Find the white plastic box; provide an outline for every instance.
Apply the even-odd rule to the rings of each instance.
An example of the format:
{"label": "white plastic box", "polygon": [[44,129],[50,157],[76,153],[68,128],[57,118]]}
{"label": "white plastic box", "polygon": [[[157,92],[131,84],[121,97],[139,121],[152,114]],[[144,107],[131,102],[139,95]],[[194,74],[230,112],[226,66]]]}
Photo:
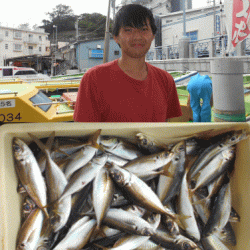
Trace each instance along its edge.
{"label": "white plastic box", "polygon": [[[62,123],[40,123],[14,124],[2,125],[0,128],[0,250],[12,250],[16,249],[16,238],[20,225],[20,216],[21,207],[20,196],[17,192],[17,187],[18,183],[13,160],[12,143],[13,137],[18,137],[27,141],[32,141],[26,132],[32,133],[41,138],[48,137],[51,132],[55,131],[57,136],[78,136],[87,135],[94,132],[98,129],[102,129],[101,135],[115,135],[133,138],[136,133],[143,132],[151,135],[155,135],[163,141],[167,138],[173,138],[210,130],[217,130],[222,132],[226,129],[246,129],[249,133],[250,129],[250,123],[154,123]],[[250,249],[250,161],[249,157],[250,153],[250,138],[237,144],[236,162],[235,163],[236,169],[232,178],[233,206],[241,217],[241,222],[233,224],[237,239],[237,246],[231,249],[241,250],[244,249]]]}

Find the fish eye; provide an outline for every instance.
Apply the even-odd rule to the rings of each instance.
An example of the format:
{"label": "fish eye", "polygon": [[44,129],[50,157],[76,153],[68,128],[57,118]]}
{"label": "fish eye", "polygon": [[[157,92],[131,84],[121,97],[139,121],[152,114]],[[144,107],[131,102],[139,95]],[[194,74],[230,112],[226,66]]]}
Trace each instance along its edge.
{"label": "fish eye", "polygon": [[117,173],[113,173],[113,176],[114,180],[119,181],[122,179],[121,175]]}
{"label": "fish eye", "polygon": [[26,211],[30,211],[32,207],[30,204],[26,203],[23,205],[23,210]]}
{"label": "fish eye", "polygon": [[21,147],[18,145],[16,143],[14,146],[13,145],[14,151],[21,151]]}
{"label": "fish eye", "polygon": [[173,226],[173,222],[171,221],[167,221],[166,225],[168,229],[171,229]]}
{"label": "fish eye", "polygon": [[164,154],[165,157],[168,157],[169,155],[168,151],[167,153],[166,151]]}
{"label": "fish eye", "polygon": [[183,250],[188,250],[192,249],[192,248],[188,242],[184,242],[183,245]]}
{"label": "fish eye", "polygon": [[175,159],[175,161],[179,161],[180,158],[179,157],[175,157],[174,161]]}
{"label": "fish eye", "polygon": [[231,141],[235,141],[236,140],[236,136],[233,136],[231,139]]}

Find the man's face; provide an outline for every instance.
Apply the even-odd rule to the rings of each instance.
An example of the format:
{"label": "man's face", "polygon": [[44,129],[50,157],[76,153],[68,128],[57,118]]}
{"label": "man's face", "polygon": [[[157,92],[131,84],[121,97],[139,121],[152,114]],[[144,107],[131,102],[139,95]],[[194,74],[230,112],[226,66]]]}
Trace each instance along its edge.
{"label": "man's face", "polygon": [[140,58],[145,57],[145,56],[148,51],[155,36],[154,36],[148,19],[147,22],[144,26],[140,28],[128,27],[121,27],[118,36],[115,36],[114,39],[120,46],[122,51],[122,56],[127,56],[131,58]]}

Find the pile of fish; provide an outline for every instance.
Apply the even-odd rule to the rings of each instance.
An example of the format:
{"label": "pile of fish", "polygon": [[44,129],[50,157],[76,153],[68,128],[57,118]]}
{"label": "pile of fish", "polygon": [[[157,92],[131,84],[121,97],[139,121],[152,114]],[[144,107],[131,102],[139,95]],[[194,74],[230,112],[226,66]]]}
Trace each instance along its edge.
{"label": "pile of fish", "polygon": [[201,134],[189,136],[162,143],[154,137],[138,132],[132,140],[116,136],[101,135],[101,129],[89,135],[81,137],[63,137],[55,136],[55,131],[47,138],[39,139],[33,134],[29,134],[33,141],[28,144],[17,136],[13,140],[13,152],[15,163],[15,167],[19,180],[18,192],[21,193],[23,202],[21,224],[16,243],[16,249],[40,250],[49,249],[59,250],[104,249],[126,250],[133,249],[180,249],[187,250],[192,249],[219,250],[228,249],[236,244],[236,238],[231,224],[240,222],[240,217],[232,206],[231,197],[230,181],[233,174],[236,148],[238,142],[248,137],[246,131],[242,130],[216,134],[212,136]]}

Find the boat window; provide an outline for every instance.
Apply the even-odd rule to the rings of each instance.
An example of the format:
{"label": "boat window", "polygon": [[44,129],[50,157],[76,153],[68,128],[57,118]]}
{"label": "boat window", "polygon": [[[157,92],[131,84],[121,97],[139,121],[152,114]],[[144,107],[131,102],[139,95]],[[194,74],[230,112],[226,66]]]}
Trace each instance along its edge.
{"label": "boat window", "polygon": [[[31,98],[30,97],[30,101],[34,104],[52,103],[52,99],[51,101],[45,94],[40,91],[36,94],[36,95]],[[44,111],[47,112],[51,106],[51,104],[47,105],[39,105],[38,107]]]}
{"label": "boat window", "polygon": [[3,76],[12,76],[12,72],[13,72],[12,68],[4,68],[3,71]]}
{"label": "boat window", "polygon": [[21,70],[17,72],[16,71],[15,76],[18,75],[35,75],[38,73],[35,71],[31,70],[27,70],[23,71]]}

